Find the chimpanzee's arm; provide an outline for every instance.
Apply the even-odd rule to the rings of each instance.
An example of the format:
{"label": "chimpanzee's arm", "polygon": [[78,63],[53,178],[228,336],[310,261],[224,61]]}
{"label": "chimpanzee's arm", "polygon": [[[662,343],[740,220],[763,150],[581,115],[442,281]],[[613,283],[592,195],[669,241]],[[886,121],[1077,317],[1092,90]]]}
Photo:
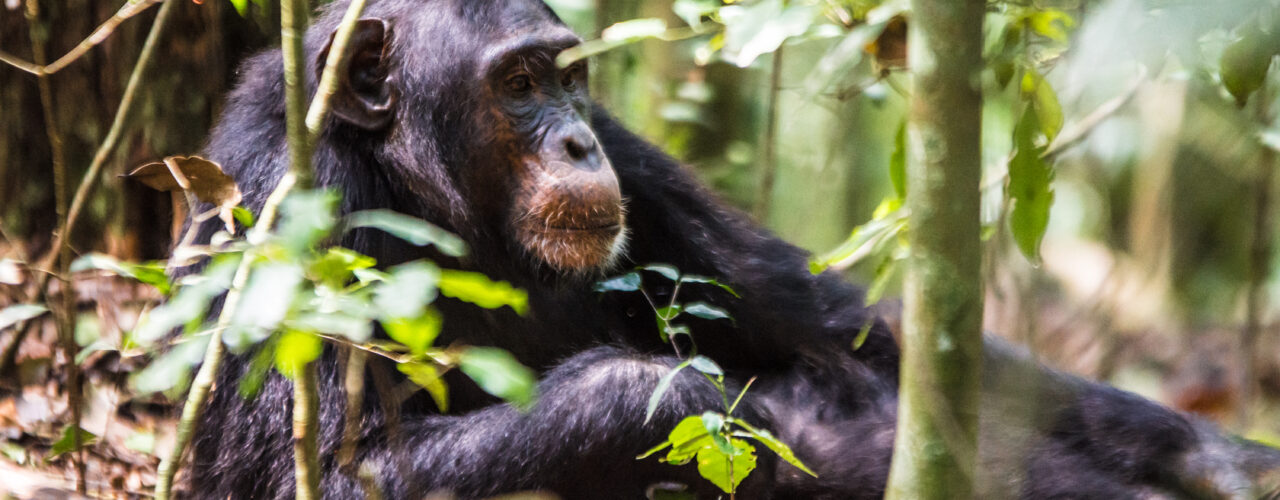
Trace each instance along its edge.
{"label": "chimpanzee's arm", "polygon": [[[403,423],[406,442],[396,445],[397,468],[381,472],[396,498],[418,498],[432,490],[450,490],[461,498],[473,498],[524,490],[547,490],[568,498],[644,498],[644,488],[656,483],[676,481],[709,494],[714,487],[698,476],[691,466],[679,467],[660,463],[656,456],[637,461],[635,457],[663,440],[679,420],[708,411],[724,411],[721,396],[706,380],[691,370],[684,370],[675,380],[649,423],[644,422],[647,402],[659,379],[678,361],[673,359],[637,355],[616,348],[600,347],[573,356],[548,374],[539,386],[542,392],[535,406],[525,414],[507,405],[498,405],[461,416],[435,416]],[[739,497],[766,493],[764,483],[771,475],[771,454],[761,451],[759,471],[749,476]],[[734,414],[759,423],[762,417],[746,402]]]}

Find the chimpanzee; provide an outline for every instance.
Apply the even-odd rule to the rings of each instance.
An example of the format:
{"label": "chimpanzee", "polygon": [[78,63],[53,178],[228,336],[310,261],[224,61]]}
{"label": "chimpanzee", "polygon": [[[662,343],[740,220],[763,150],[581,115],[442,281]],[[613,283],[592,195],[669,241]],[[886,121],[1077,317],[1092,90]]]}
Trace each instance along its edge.
{"label": "chimpanzee", "polygon": [[[642,498],[653,484],[685,484],[707,498],[716,492],[692,470],[635,457],[662,440],[680,418],[722,408],[720,394],[703,379],[682,371],[650,422],[644,422],[647,401],[659,379],[678,361],[656,335],[651,311],[641,296],[594,293],[592,282],[633,266],[657,262],[731,282],[740,299],[712,287],[681,292],[728,310],[735,320],[693,322],[698,350],[726,367],[731,392],[759,376],[736,414],[775,433],[819,474],[815,479],[762,451],[761,464],[741,488],[741,498],[880,498],[884,492],[895,429],[899,351],[888,329],[864,308],[862,293],[833,273],[810,274],[806,254],[719,203],[670,157],[624,129],[590,101],[584,63],[558,68],[554,56],[581,41],[539,0],[374,0],[354,35],[353,54],[314,155],[316,183],[341,191],[343,212],[381,207],[424,218],[460,235],[472,248],[467,258],[451,259],[371,230],[356,230],[341,243],[390,265],[422,257],[508,281],[530,292],[530,313],[482,309],[441,299],[446,329],[440,342],[500,346],[542,374],[539,400],[528,413],[496,402],[463,379],[452,379],[451,412],[442,415],[426,398],[399,396],[405,381],[375,362],[369,369],[358,463],[373,475],[367,484],[336,461],[343,425],[342,361],[331,351],[320,360],[322,490],[330,498],[361,498],[371,483],[387,498],[421,498],[436,490],[468,499],[524,490],[545,490],[569,498]],[[1008,347],[991,341],[986,352],[978,485],[981,498],[1243,498],[1280,465],[1280,454],[1223,437],[1209,426],[1126,393],[1043,369]],[[203,498],[283,498],[293,495],[289,382],[273,374],[255,399],[243,399],[234,389],[250,363],[238,357],[226,364],[199,430],[189,476],[192,496]],[[287,167],[281,53],[275,49],[247,61],[206,152],[237,179],[251,208],[257,209]],[[334,2],[306,34],[311,90],[346,2]],[[859,349],[850,344],[869,320],[874,326]],[[218,229],[212,221],[200,229],[205,241]]]}

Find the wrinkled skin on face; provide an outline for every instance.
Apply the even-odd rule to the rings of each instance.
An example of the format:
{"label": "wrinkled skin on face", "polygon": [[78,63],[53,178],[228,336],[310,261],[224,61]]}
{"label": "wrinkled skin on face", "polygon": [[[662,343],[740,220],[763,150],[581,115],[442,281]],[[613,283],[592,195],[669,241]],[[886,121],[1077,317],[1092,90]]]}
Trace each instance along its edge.
{"label": "wrinkled skin on face", "polygon": [[548,42],[522,43],[489,59],[483,70],[487,90],[494,96],[495,112],[491,113],[498,137],[504,138],[508,145],[507,155],[515,180],[507,223],[514,238],[529,254],[558,271],[568,273],[586,272],[606,266],[620,253],[625,241],[624,212],[617,177],[587,121],[589,106],[586,63],[581,61],[564,68],[556,67],[555,56],[560,49],[578,42],[574,36]]}

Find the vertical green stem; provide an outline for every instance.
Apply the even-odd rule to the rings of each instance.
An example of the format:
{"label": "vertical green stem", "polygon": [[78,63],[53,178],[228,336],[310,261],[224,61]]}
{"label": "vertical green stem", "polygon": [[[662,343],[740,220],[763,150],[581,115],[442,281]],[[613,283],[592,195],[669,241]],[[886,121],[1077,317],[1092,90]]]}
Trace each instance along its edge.
{"label": "vertical green stem", "polygon": [[913,0],[909,40],[909,62],[913,73],[908,128],[908,193],[911,255],[904,284],[904,332],[898,424],[887,498],[920,500],[972,498],[976,457],[982,341],[981,332],[982,304],[980,225],[980,162],[982,31],[985,4],[984,0]]}
{"label": "vertical green stem", "polygon": [[295,468],[296,499],[301,500],[319,500],[320,469],[318,464],[317,433],[318,428],[317,417],[318,412],[316,370],[314,362],[307,364],[294,381],[293,432]]}
{"label": "vertical green stem", "polygon": [[[82,495],[86,494],[85,465],[80,432],[81,412],[81,386],[79,370],[76,361],[78,347],[73,339],[76,318],[74,286],[68,272],[70,257],[69,245],[63,244],[56,247],[53,255],[57,256],[57,277],[61,283],[60,298],[60,307],[54,309],[59,342],[66,360],[66,389],[71,417],[70,427],[74,445],[73,461],[76,472],[76,491]],[[65,227],[68,211],[66,163],[62,139],[57,121],[49,75],[43,72],[37,73],[37,83],[46,131],[50,145],[54,178],[55,208],[60,227]],[[48,62],[44,44],[46,37],[42,36],[39,21],[39,6],[37,0],[28,0],[25,5],[34,63],[42,67]],[[39,283],[40,294],[47,298],[48,294],[43,291],[47,284],[47,278]],[[16,353],[17,344],[12,347]]]}
{"label": "vertical green stem", "polygon": [[300,186],[304,188],[310,186],[311,161],[311,145],[306,126],[306,97],[307,93],[305,70],[307,66],[304,59],[304,33],[308,18],[308,3],[304,0],[281,0],[281,42],[284,72],[286,111],[287,120],[286,129],[291,161],[290,169],[299,179]]}

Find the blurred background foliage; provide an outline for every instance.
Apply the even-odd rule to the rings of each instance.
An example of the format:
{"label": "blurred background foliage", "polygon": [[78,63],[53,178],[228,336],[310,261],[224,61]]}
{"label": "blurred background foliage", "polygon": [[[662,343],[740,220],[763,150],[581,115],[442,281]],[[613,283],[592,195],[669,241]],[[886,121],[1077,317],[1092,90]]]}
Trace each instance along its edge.
{"label": "blurred background foliage", "polygon": [[[1280,443],[1280,342],[1275,315],[1280,298],[1275,247],[1274,158],[1280,135],[1273,104],[1280,90],[1271,62],[1280,46],[1280,2],[1273,0],[990,1],[984,91],[984,220],[987,225],[987,329],[1026,344],[1050,363],[1208,416],[1257,438]],[[557,13],[587,40],[581,55],[591,54],[592,88],[599,103],[633,129],[684,161],[714,190],[785,238],[823,257],[856,281],[886,290],[879,307],[892,318],[896,311],[896,176],[905,108],[905,2],[870,0],[769,0],[730,2],[699,0],[548,0]],[[277,42],[278,8],[273,2],[206,0],[183,3],[162,47],[162,64],[147,79],[147,92],[72,245],[78,254],[100,251],[131,261],[166,257],[171,235],[170,198],[117,177],[147,160],[199,151],[241,59]],[[43,255],[55,224],[50,151],[33,76],[0,64],[0,256]],[[123,23],[109,40],[51,79],[72,178],[78,179],[103,136],[155,9]],[[64,54],[118,7],[114,3],[85,0],[42,1],[36,29],[52,55]],[[28,59],[31,49],[22,5],[10,0],[0,7],[0,50]],[[131,320],[104,315],[102,332],[132,328]],[[1259,319],[1256,338],[1243,334],[1250,314]],[[1263,299],[1250,313],[1250,290]],[[1019,122],[1036,126],[1019,136]],[[0,305],[18,301],[0,294]]]}

